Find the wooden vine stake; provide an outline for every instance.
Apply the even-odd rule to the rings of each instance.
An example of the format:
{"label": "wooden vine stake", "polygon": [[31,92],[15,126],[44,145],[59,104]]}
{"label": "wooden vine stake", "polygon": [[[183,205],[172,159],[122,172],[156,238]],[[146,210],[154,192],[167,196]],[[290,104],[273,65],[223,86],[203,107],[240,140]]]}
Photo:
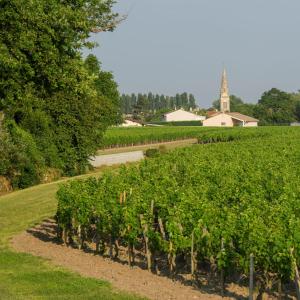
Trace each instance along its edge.
{"label": "wooden vine stake", "polygon": [[294,256],[294,249],[292,248],[291,247],[290,252],[292,259],[293,266],[295,274],[295,278],[294,278],[296,290],[297,295],[297,299],[300,300],[300,280],[299,273],[295,257]]}
{"label": "wooden vine stake", "polygon": [[114,242],[115,254],[114,258],[117,259],[119,255],[119,244],[118,239],[114,239]]}
{"label": "wooden vine stake", "polygon": [[253,295],[254,291],[254,258],[253,254],[250,254],[250,268],[249,285],[249,300],[253,300],[254,298],[254,293]]}
{"label": "wooden vine stake", "polygon": [[173,253],[173,244],[171,240],[169,243],[169,250],[168,259],[169,263],[170,273],[173,273],[176,266],[175,259],[175,255]]}
{"label": "wooden vine stake", "polygon": [[194,231],[192,232],[191,245],[191,273],[192,277],[194,277],[195,271],[195,267],[194,252]]}
{"label": "wooden vine stake", "polygon": [[78,240],[79,244],[78,245],[78,249],[81,250],[82,248],[82,229],[80,224],[78,227]]}
{"label": "wooden vine stake", "polygon": [[111,233],[109,241],[109,253],[110,259],[113,259],[113,242],[114,244],[113,238]]}
{"label": "wooden vine stake", "polygon": [[130,267],[134,265],[135,263],[134,247],[133,244],[129,243],[128,246],[128,264]]}
{"label": "wooden vine stake", "polygon": [[131,249],[131,245],[129,241],[128,244],[128,264],[130,268],[132,265],[132,260]]}
{"label": "wooden vine stake", "polygon": [[162,220],[161,218],[158,218],[159,226],[162,236],[163,239],[166,240],[166,236]]}
{"label": "wooden vine stake", "polygon": [[63,230],[62,236],[64,245],[67,246],[68,242],[68,229],[67,231],[66,227],[64,227]]}
{"label": "wooden vine stake", "polygon": [[[225,291],[225,278],[224,269],[222,266],[221,271],[220,277],[221,281],[221,296],[224,297]],[[222,237],[221,244],[221,250],[222,252],[225,251],[224,246],[224,240]]]}
{"label": "wooden vine stake", "polygon": [[298,268],[296,262],[295,263],[295,282],[297,295],[297,299],[300,300],[300,280]]}
{"label": "wooden vine stake", "polygon": [[154,212],[154,200],[152,200],[151,203],[151,210],[150,213],[151,211],[151,216],[153,216]]}
{"label": "wooden vine stake", "polygon": [[143,222],[144,218],[144,217],[141,213],[140,218],[141,224],[143,231],[143,235],[145,243],[145,249],[147,261],[147,267],[148,271],[151,271],[151,252],[149,248],[148,228],[148,224]]}
{"label": "wooden vine stake", "polygon": [[99,233],[96,233],[95,240],[95,253],[98,254],[100,253],[100,238]]}
{"label": "wooden vine stake", "polygon": [[278,300],[281,300],[282,298],[282,282],[281,277],[278,281]]}
{"label": "wooden vine stake", "polygon": [[[127,249],[128,255],[128,264],[131,268],[132,265],[133,259],[133,248],[132,244],[128,241],[128,251]],[[127,231],[128,229],[128,233],[130,232],[131,228],[128,224]]]}

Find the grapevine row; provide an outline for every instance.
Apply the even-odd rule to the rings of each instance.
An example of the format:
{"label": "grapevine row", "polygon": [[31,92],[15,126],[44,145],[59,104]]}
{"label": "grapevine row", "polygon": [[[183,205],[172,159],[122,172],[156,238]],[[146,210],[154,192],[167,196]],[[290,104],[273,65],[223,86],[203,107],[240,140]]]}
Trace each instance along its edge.
{"label": "grapevine row", "polygon": [[257,281],[264,285],[273,280],[289,280],[295,276],[296,267],[300,261],[300,130],[293,128],[271,128],[268,135],[259,133],[255,136],[247,135],[230,143],[217,143],[195,146],[170,152],[156,158],[146,160],[137,166],[123,166],[117,174],[107,172],[102,178],[71,182],[61,186],[58,192],[58,202],[57,218],[61,236],[66,243],[75,242],[81,247],[87,242],[95,242],[95,251],[102,254],[109,253],[111,257],[118,256],[119,245],[127,246],[128,260],[130,266],[134,261],[135,249],[144,249],[148,270],[157,269],[157,261],[163,257],[167,263],[171,273],[176,272],[179,261],[185,265],[193,275],[200,271],[202,266],[209,265],[211,272],[220,272],[226,276],[234,273],[249,274],[249,257],[253,254]]}

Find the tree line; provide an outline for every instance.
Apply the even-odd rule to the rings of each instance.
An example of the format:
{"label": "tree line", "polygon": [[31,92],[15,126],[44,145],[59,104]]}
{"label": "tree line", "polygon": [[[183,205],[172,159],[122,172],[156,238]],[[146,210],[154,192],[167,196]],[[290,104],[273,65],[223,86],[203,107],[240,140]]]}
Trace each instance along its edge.
{"label": "tree line", "polygon": [[24,3],[18,0],[1,1],[0,18],[1,22],[0,31],[0,170],[0,176],[9,180],[14,187],[21,188],[43,181],[49,170],[56,170],[59,174],[72,175],[83,173],[88,165],[88,158],[100,147],[103,134],[106,128],[120,121],[119,96],[112,74],[101,70],[100,64],[95,57],[91,56],[84,60],[82,54],[82,48],[90,49],[97,46],[89,41],[90,33],[95,32],[113,30],[118,16],[112,12],[113,0],[102,1],[98,0],[69,1],[51,0],[34,0]]}
{"label": "tree line", "polygon": [[134,114],[150,112],[156,112],[162,110],[174,110],[181,107],[187,110],[194,109],[197,107],[195,98],[193,94],[189,94],[185,92],[181,94],[177,94],[174,96],[170,96],[155,94],[151,92],[147,94],[141,94],[143,93],[127,95],[129,94],[122,94],[120,98],[121,108],[122,113],[127,114]]}

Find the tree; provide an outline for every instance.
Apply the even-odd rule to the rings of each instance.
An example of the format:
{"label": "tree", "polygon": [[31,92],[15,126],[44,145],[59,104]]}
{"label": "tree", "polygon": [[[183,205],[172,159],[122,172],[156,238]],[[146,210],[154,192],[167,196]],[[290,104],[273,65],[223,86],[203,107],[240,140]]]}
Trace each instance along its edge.
{"label": "tree", "polygon": [[118,86],[114,80],[112,72],[102,71],[101,69],[101,65],[96,56],[91,54],[86,57],[84,64],[88,72],[92,77],[94,84],[95,89],[97,92],[98,96],[103,98],[102,104],[102,108],[106,110],[102,115],[107,117],[105,123],[108,125],[116,125],[121,123],[120,97],[118,90]]}
{"label": "tree", "polygon": [[292,93],[291,96],[295,106],[295,117],[297,121],[300,121],[300,91],[296,92],[298,93]]}
{"label": "tree", "polygon": [[188,104],[190,108],[195,109],[196,107],[196,100],[193,94],[189,94],[189,96],[188,103],[190,104]]}
{"label": "tree", "polygon": [[297,121],[300,121],[300,101],[296,103],[295,110],[295,114]]}
{"label": "tree", "polygon": [[[126,95],[122,95],[120,99],[122,109],[122,113],[128,114],[129,113],[133,113],[137,117],[147,117],[147,119],[152,120],[152,114],[153,118],[157,119],[156,112],[160,111],[164,112],[168,112],[171,110],[178,109],[182,107],[187,110],[194,109],[197,107],[195,97],[191,94],[184,93],[182,94],[178,94],[174,97],[175,96],[166,96],[162,94],[160,95],[156,94],[155,96],[151,91],[147,95],[139,94],[137,95],[133,94],[130,96]],[[177,106],[178,103],[182,105]]]}
{"label": "tree", "polygon": [[272,89],[264,93],[261,98],[258,102],[258,104],[255,108],[254,115],[264,124],[288,124],[295,120],[295,103],[292,98],[291,94],[285,92],[277,89],[273,87]]}
{"label": "tree", "polygon": [[[239,113],[251,116],[255,115],[254,114],[254,109],[255,105],[253,104],[248,103],[244,103],[242,99],[241,98],[234,95],[230,95],[230,110],[233,112],[239,112]],[[221,101],[217,100],[213,102],[213,107],[216,109],[220,110],[220,102]]]}
{"label": "tree", "polygon": [[188,95],[185,91],[185,93],[181,94],[181,101],[183,108],[187,109],[191,108],[189,106],[188,99]]}
{"label": "tree", "polygon": [[113,92],[115,87],[109,86],[112,81],[111,74],[102,73],[102,94],[95,90],[95,82],[85,68],[81,56],[81,50],[84,46],[90,48],[96,45],[88,41],[91,32],[97,30],[101,31],[112,30],[117,17],[112,11],[113,0],[67,0],[63,1],[57,0],[2,0],[1,4],[0,17],[0,108],[5,114],[4,127],[6,123],[14,124],[15,131],[21,130],[32,137],[32,143],[36,145],[37,150],[43,156],[47,166],[62,168],[65,173],[74,174],[82,172],[88,163],[88,159],[100,146],[103,133],[108,126],[107,109],[111,100],[106,94]]}

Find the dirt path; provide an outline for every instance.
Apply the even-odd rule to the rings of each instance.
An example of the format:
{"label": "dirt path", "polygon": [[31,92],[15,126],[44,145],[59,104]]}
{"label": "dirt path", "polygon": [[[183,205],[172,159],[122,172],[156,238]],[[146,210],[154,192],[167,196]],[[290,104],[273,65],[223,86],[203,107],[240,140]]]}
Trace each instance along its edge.
{"label": "dirt path", "polygon": [[[79,273],[84,276],[106,280],[112,283],[117,289],[132,293],[155,300],[176,300],[193,299],[197,300],[214,299],[212,300],[222,299],[219,295],[201,292],[191,286],[184,285],[177,281],[173,281],[166,277],[162,277],[148,272],[137,267],[131,268],[124,264],[118,262],[114,262],[108,259],[75,249],[66,247],[57,243],[55,237],[56,225],[53,221],[49,220],[46,222],[15,237],[12,241],[12,246],[16,251],[30,253],[34,255],[49,259],[58,265]],[[232,295],[232,297],[224,298],[223,299],[244,299],[240,296],[244,292],[236,290]],[[237,294],[235,292],[242,292]]]}
{"label": "dirt path", "polygon": [[100,155],[96,156],[91,159],[90,160],[91,165],[96,168],[98,168],[105,165],[108,166],[131,162],[137,162],[145,158],[144,157],[143,151],[132,151],[134,152],[129,152],[112,154]]}

